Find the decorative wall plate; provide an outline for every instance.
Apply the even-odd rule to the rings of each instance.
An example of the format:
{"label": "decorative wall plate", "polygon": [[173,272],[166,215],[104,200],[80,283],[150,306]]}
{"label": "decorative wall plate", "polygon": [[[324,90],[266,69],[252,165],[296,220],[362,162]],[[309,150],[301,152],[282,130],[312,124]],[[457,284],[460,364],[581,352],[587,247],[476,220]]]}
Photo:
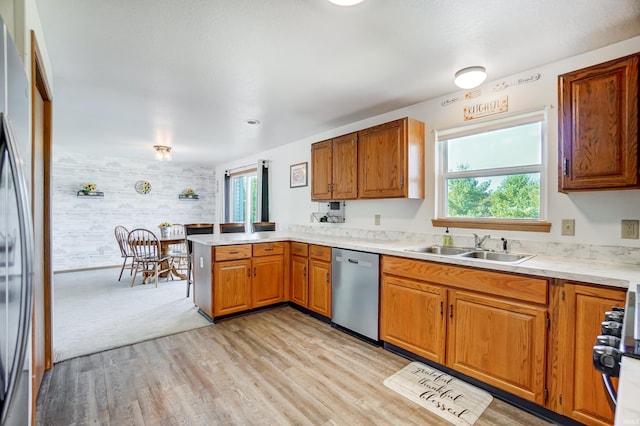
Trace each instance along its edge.
{"label": "decorative wall plate", "polygon": [[136,191],[140,194],[148,194],[151,190],[151,186],[149,182],[147,181],[140,180],[135,183],[135,187]]}

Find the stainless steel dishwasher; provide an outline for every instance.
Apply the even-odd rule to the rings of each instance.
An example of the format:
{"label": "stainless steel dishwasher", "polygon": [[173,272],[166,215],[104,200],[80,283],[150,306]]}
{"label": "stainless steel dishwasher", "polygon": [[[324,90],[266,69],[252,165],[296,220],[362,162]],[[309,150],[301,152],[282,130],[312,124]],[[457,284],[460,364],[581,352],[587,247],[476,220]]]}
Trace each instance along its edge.
{"label": "stainless steel dishwasher", "polygon": [[378,342],[379,282],[379,255],[343,249],[332,248],[332,323]]}

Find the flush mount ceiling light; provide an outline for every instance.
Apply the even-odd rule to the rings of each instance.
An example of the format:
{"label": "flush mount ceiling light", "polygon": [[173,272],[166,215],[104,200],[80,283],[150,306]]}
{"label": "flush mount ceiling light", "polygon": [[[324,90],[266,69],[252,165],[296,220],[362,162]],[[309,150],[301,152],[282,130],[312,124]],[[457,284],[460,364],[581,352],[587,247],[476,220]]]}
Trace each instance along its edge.
{"label": "flush mount ceiling light", "polygon": [[256,119],[248,119],[244,122],[248,125],[259,125],[260,123],[260,121]]}
{"label": "flush mount ceiling light", "polygon": [[158,145],[154,145],[155,153],[155,159],[159,161],[169,161],[172,159],[171,150],[172,148],[168,146]]}
{"label": "flush mount ceiling light", "polygon": [[356,5],[363,2],[365,0],[328,0],[332,3],[341,6],[351,6]]}
{"label": "flush mount ceiling light", "polygon": [[480,66],[473,66],[462,69],[455,73],[455,78],[454,83],[459,87],[463,89],[470,89],[474,88],[478,86],[485,80],[487,76],[485,68]]}

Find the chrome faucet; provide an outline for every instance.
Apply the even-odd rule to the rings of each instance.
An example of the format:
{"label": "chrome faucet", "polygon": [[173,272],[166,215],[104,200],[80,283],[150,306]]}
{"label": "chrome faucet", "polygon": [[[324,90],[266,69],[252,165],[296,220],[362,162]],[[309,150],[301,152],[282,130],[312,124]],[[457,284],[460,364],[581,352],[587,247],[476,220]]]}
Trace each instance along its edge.
{"label": "chrome faucet", "polygon": [[489,234],[482,236],[484,237],[479,237],[478,235],[474,233],[474,246],[476,249],[483,250],[487,250],[482,247],[482,245],[490,236]]}

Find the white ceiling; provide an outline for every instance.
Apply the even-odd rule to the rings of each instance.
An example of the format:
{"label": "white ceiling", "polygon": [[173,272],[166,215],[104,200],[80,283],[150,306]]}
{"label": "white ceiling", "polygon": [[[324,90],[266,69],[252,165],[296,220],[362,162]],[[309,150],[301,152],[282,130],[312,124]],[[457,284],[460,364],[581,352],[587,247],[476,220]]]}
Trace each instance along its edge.
{"label": "white ceiling", "polygon": [[[308,137],[343,125],[458,90],[453,83],[454,71],[472,65],[486,66],[490,81],[640,35],[640,0],[367,0],[361,5],[343,8],[322,0],[37,0],[47,50],[53,67],[54,107],[54,147],[74,152],[152,159],[154,143],[172,145],[174,161],[219,163]],[[260,119],[260,126],[245,125],[245,119]]]}

